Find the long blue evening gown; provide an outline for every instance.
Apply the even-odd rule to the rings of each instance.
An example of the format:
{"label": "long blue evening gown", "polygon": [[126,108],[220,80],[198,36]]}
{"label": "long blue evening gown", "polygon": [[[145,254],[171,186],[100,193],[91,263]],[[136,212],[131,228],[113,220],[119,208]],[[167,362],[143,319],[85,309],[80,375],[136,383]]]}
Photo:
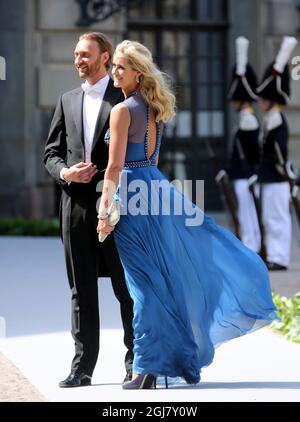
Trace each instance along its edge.
{"label": "long blue evening gown", "polygon": [[[214,349],[217,345],[266,325],[276,318],[267,269],[260,257],[242,244],[231,232],[219,226],[173,187],[155,165],[161,139],[161,125],[157,125],[156,149],[152,156],[147,160],[149,112],[146,104],[138,92],[124,100],[131,115],[125,165],[121,175],[117,196],[121,203],[122,214],[114,232],[115,240],[125,272],[126,282],[134,304],[134,353],[133,372],[140,374],[148,373],[173,377],[183,377],[187,383],[197,383],[200,379],[201,368],[211,363],[214,356]],[[187,218],[196,207],[203,218],[203,224],[195,226],[186,226]],[[162,194],[155,180],[167,185],[170,196]],[[172,210],[183,203],[186,209],[182,215]],[[171,202],[172,207],[169,216],[163,209]],[[134,215],[125,211],[131,208]],[[109,130],[106,139],[109,143]]]}

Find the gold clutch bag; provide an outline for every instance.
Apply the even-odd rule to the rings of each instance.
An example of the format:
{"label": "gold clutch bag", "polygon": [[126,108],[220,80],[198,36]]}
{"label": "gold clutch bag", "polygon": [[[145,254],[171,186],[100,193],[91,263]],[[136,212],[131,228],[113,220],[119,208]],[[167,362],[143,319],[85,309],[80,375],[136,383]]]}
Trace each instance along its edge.
{"label": "gold clutch bag", "polygon": [[[119,201],[114,199],[111,204],[107,211],[108,217],[108,223],[110,226],[114,226],[119,222],[120,218],[120,205]],[[108,235],[108,233],[104,233],[100,232],[98,235],[99,242],[103,242],[106,238]]]}

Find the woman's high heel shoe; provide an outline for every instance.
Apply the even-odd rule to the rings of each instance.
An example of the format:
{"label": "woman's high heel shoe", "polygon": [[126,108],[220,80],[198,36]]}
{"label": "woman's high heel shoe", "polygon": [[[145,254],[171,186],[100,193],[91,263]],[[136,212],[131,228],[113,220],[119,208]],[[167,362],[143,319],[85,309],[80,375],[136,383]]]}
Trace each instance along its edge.
{"label": "woman's high heel shoe", "polygon": [[134,380],[127,382],[121,385],[123,389],[155,389],[156,387],[156,376],[155,376],[151,374],[146,374],[142,375],[138,375]]}

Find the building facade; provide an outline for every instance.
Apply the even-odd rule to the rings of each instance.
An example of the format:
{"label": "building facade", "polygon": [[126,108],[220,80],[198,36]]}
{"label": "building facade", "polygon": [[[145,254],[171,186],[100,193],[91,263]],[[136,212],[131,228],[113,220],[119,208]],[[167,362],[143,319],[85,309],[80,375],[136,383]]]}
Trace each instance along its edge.
{"label": "building facade", "polygon": [[[231,144],[231,133],[234,117],[226,98],[234,57],[234,41],[237,36],[244,35],[250,40],[250,60],[260,78],[266,65],[272,60],[277,51],[283,35],[295,35],[299,40],[300,14],[300,3],[293,0],[162,0],[112,1],[100,2],[96,0],[11,0],[0,4],[0,56],[4,58],[6,66],[5,79],[0,79],[0,142],[1,146],[0,163],[0,216],[49,217],[57,214],[58,190],[46,171],[42,160],[45,141],[56,102],[61,94],[78,86],[81,82],[73,65],[73,50],[81,33],[93,30],[105,32],[114,44],[125,38],[139,40],[150,48],[159,67],[171,75],[177,99],[177,118],[165,128],[163,145],[160,156],[160,167],[169,179],[203,179],[205,183],[205,210],[221,209],[220,196],[213,177],[224,164]],[[300,121],[297,116],[300,110],[300,79],[291,82],[292,101],[287,110],[287,115],[290,125],[290,154],[296,166],[300,168]],[[300,56],[300,42],[293,56]]]}

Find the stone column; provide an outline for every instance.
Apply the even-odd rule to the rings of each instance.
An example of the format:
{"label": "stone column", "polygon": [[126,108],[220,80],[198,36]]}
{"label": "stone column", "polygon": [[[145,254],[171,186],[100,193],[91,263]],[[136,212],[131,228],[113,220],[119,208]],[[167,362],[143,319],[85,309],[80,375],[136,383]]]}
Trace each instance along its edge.
{"label": "stone column", "polygon": [[6,67],[6,80],[0,80],[0,143],[1,147],[0,162],[0,216],[15,216],[21,214],[20,193],[24,185],[24,70],[24,16],[25,2],[22,0],[11,0],[7,2],[0,2],[0,55],[5,59]]}

